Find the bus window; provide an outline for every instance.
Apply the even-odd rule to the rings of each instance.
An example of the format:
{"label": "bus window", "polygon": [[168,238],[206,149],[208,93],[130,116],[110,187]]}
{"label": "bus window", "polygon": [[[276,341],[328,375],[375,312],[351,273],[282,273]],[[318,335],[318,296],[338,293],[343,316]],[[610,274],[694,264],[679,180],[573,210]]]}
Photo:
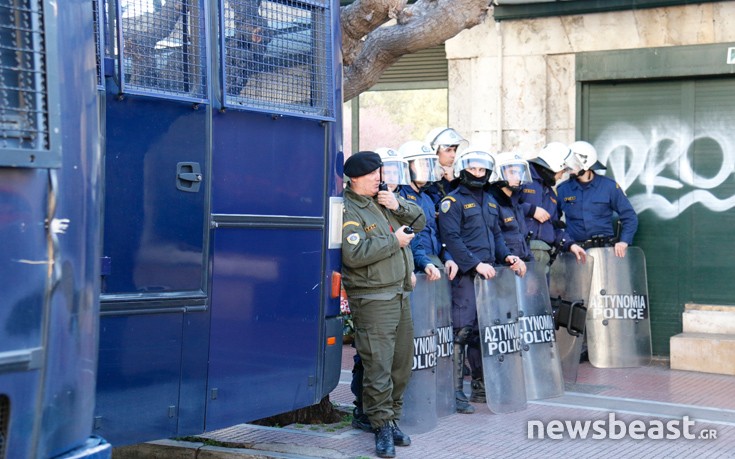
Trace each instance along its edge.
{"label": "bus window", "polygon": [[334,118],[333,84],[331,80],[331,63],[328,59],[331,36],[327,22],[330,14],[328,1],[265,0],[258,3],[246,0],[229,0],[222,3],[221,15],[223,19],[221,39],[225,106],[327,119]]}
{"label": "bus window", "polygon": [[206,100],[207,94],[206,79],[206,48],[205,19],[203,0],[168,1],[138,0],[119,0],[117,4],[118,32],[122,46],[118,56],[118,66],[123,68],[121,86],[123,92],[202,102]]}

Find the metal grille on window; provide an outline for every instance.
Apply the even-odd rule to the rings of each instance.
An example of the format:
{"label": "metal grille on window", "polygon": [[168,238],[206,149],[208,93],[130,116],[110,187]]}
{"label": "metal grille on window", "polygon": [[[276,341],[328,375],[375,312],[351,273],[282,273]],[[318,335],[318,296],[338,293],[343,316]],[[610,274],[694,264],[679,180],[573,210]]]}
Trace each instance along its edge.
{"label": "metal grille on window", "polygon": [[176,99],[203,102],[206,97],[206,57],[205,10],[202,5],[205,0],[159,0],[153,1],[131,0],[119,0],[118,5],[118,31],[121,46],[120,57],[122,72],[122,92],[162,96]]}
{"label": "metal grille on window", "polygon": [[224,0],[222,4],[221,45],[223,65],[224,97],[226,106],[252,109],[267,112],[303,115],[330,120],[334,116],[333,85],[331,71],[331,35],[328,28],[330,2],[326,0]]}
{"label": "metal grille on window", "polygon": [[97,73],[97,83],[99,89],[104,89],[104,75],[103,60],[101,52],[104,48],[104,33],[103,33],[105,21],[103,19],[102,13],[104,13],[104,9],[101,4],[102,0],[92,0],[94,25],[95,43],[95,54]]}
{"label": "metal grille on window", "polygon": [[43,24],[43,0],[0,0],[0,150],[49,150],[49,143],[47,89]]}

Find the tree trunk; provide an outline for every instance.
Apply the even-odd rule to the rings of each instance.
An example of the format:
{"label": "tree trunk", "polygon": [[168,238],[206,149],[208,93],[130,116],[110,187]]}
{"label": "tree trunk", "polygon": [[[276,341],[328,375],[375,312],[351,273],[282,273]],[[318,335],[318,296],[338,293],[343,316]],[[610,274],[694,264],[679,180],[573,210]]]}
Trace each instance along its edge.
{"label": "tree trunk", "polygon": [[329,424],[338,422],[342,420],[343,414],[336,409],[331,403],[328,395],[317,404],[286,413],[262,419],[252,422],[254,424],[268,426],[284,426],[295,423],[302,424]]}

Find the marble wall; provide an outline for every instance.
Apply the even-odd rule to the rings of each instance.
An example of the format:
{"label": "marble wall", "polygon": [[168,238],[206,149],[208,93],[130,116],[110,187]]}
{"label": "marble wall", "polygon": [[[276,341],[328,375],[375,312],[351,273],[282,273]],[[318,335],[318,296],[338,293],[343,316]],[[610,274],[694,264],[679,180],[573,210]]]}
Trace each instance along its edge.
{"label": "marble wall", "polygon": [[705,4],[497,22],[489,18],[485,23],[463,32],[445,44],[449,65],[449,124],[474,142],[496,151],[516,150],[531,155],[548,142],[557,141],[569,143],[575,140],[576,95],[575,55],[580,52],[735,42],[735,2],[724,1]]}

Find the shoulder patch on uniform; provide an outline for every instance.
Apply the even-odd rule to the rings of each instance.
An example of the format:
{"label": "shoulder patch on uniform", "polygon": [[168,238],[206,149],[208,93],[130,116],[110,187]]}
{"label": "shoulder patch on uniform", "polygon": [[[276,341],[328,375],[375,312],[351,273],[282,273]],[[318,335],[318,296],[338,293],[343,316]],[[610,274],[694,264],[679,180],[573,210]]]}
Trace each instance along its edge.
{"label": "shoulder patch on uniform", "polygon": [[445,199],[441,202],[440,206],[440,210],[444,213],[448,212],[451,206],[451,204],[452,200]]}
{"label": "shoulder patch on uniform", "polygon": [[497,208],[497,205],[495,203],[489,202],[488,201],[488,206],[495,209]]}
{"label": "shoulder patch on uniform", "polygon": [[354,234],[350,234],[346,239],[348,243],[352,245],[356,245],[359,243],[360,239],[360,235],[357,233],[352,233]]}
{"label": "shoulder patch on uniform", "polygon": [[358,222],[354,221],[348,221],[343,223],[343,228],[345,228],[348,226],[352,226],[352,225],[360,227],[360,225]]}

